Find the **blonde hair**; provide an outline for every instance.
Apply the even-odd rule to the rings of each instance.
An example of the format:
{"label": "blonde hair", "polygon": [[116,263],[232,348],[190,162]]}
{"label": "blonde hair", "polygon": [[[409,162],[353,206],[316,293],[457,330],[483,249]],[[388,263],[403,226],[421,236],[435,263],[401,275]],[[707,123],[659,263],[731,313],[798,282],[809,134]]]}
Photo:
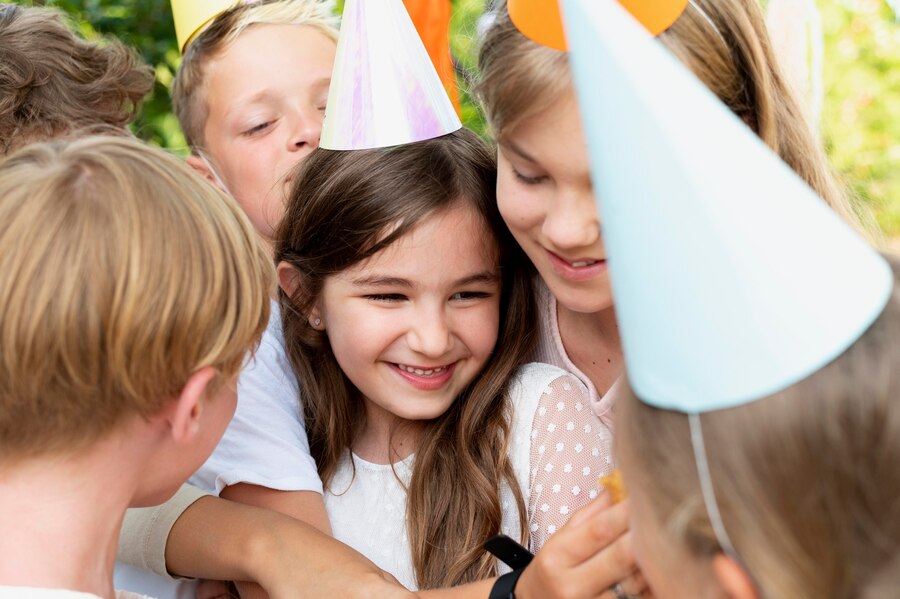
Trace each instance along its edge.
{"label": "blonde hair", "polygon": [[[823,149],[814,136],[801,106],[780,72],[757,0],[693,0],[683,14],[658,39],[671,51],[805,181],[845,220],[871,235],[875,235],[872,218],[860,207],[854,207],[833,175]],[[525,120],[545,110],[572,86],[567,54],[538,45],[521,34],[510,20],[504,4],[483,42],[479,57],[481,77],[477,90],[493,135],[501,144]]]}
{"label": "blonde hair", "polygon": [[177,394],[194,371],[207,366],[215,367],[223,381],[235,376],[266,327],[274,279],[271,261],[241,209],[171,155],[132,139],[95,137],[69,142],[34,144],[0,162],[0,456],[11,459],[79,449],[102,437],[128,415],[152,416]]}
{"label": "blonde hair", "polygon": [[153,69],[142,62],[135,52],[113,38],[101,44],[86,41],[74,33],[65,15],[57,9],[6,5],[0,13],[0,141],[0,153],[4,154],[28,142],[54,137],[77,129],[104,126],[124,128],[136,117],[144,97],[152,91],[155,79]]}
{"label": "blonde hair", "polygon": [[172,96],[174,111],[180,123],[187,142],[192,149],[202,148],[205,142],[204,130],[208,116],[205,93],[205,69],[208,63],[229,48],[244,31],[252,26],[266,24],[307,26],[315,29],[336,43],[338,36],[337,21],[328,5],[320,0],[274,0],[276,1],[240,4],[218,15],[207,28],[195,36],[188,44],[175,79]]}
{"label": "blonde hair", "polygon": [[[882,314],[859,340],[832,363],[784,391],[741,407],[702,414],[702,426],[711,477],[725,529],[741,561],[757,584],[761,596],[772,598],[894,598],[900,585],[900,423],[900,283],[900,259],[889,257],[895,278],[894,292]],[[650,407],[627,393],[617,405],[617,447],[619,460],[642,497],[646,497],[665,534],[697,556],[708,557],[721,552],[703,501],[686,415]]]}

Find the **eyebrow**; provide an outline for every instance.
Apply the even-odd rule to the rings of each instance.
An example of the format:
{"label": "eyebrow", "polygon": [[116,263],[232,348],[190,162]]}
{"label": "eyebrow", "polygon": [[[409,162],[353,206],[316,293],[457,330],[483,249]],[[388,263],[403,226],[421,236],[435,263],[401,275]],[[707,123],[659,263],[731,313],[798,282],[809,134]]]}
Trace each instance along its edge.
{"label": "eyebrow", "polygon": [[[362,287],[398,287],[411,289],[416,286],[410,280],[397,277],[385,276],[376,274],[371,276],[358,278],[351,281],[351,284]],[[487,271],[483,271],[462,278],[457,280],[452,283],[451,287],[458,287],[476,283],[496,283],[499,277],[497,273]]]}
{"label": "eyebrow", "polygon": [[[255,104],[267,101],[275,95],[270,88],[265,88],[243,98],[238,98],[237,102],[227,111],[226,115],[230,115],[239,110]],[[330,88],[331,76],[319,78],[308,86],[313,94]]]}
{"label": "eyebrow", "polygon": [[515,144],[511,142],[504,142],[499,145],[505,149],[507,149],[516,154],[525,160],[533,163],[537,163],[537,160],[530,155]]}

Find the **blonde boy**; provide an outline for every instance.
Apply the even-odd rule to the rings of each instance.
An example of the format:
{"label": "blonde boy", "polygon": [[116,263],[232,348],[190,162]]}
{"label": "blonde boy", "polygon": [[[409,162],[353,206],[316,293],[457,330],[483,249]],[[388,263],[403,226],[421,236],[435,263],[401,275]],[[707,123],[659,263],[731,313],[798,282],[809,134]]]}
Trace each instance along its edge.
{"label": "blonde boy", "polygon": [[173,106],[192,152],[188,163],[236,199],[263,238],[269,242],[284,209],[285,195],[293,168],[318,145],[336,49],[337,31],[330,6],[318,0],[283,0],[239,5],[221,14],[189,42],[174,84]]}
{"label": "blonde boy", "polygon": [[150,505],[166,500],[212,451],[235,409],[235,377],[267,325],[273,276],[269,259],[240,208],[175,159],[134,139],[94,137],[68,143],[35,144],[0,162],[0,531],[0,597],[69,596],[63,589],[112,598],[112,569],[121,521],[127,507]]}

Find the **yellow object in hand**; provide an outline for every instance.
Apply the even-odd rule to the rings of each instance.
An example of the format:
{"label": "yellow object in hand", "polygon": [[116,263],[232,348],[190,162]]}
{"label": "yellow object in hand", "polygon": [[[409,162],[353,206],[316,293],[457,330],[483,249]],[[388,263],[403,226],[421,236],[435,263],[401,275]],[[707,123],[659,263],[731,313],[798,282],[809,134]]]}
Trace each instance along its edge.
{"label": "yellow object in hand", "polygon": [[624,484],[620,470],[617,469],[608,475],[599,478],[599,485],[610,493],[613,504],[617,504],[627,497],[627,491]]}

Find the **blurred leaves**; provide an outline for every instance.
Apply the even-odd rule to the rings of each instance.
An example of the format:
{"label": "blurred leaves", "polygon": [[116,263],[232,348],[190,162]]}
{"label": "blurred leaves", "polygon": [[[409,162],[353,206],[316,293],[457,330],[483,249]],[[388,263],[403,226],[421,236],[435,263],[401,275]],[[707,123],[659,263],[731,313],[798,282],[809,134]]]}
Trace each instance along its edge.
{"label": "blurred leaves", "polygon": [[133,126],[134,131],[141,137],[155,144],[185,153],[185,142],[176,119],[170,110],[170,88],[180,59],[177,47],[169,0],[47,0],[20,2],[25,5],[55,6],[70,14],[84,36],[89,39],[100,39],[106,36],[115,36],[136,49],[147,63],[155,66],[157,82],[154,92],[145,103],[142,113]]}
{"label": "blurred leaves", "polygon": [[[879,223],[889,236],[900,236],[900,25],[889,4],[897,0],[819,0],[826,37],[825,86],[827,91],[822,119],[823,138],[833,163],[851,189],[874,210]],[[57,6],[70,13],[86,37],[96,39],[106,35],[117,36],[140,51],[145,60],[157,69],[157,86],[135,127],[136,134],[158,145],[184,151],[184,141],[170,107],[169,91],[179,59],[168,0],[44,0],[21,3]],[[454,8],[451,43],[463,91],[463,121],[477,132],[484,132],[483,120],[468,92],[471,73],[475,72],[477,53],[477,25],[487,0],[453,0]]]}
{"label": "blurred leaves", "polygon": [[900,26],[889,6],[882,0],[824,0],[819,2],[822,11],[826,40],[825,80],[826,98],[822,118],[823,135],[830,159],[849,187],[874,210],[878,222],[888,236],[900,236]]}

